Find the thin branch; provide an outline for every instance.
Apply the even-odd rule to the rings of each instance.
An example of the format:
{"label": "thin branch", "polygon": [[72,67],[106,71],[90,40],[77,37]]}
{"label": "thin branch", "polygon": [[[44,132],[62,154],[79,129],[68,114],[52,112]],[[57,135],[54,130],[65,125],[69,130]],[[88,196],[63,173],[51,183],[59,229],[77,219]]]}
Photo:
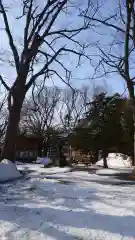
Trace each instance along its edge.
{"label": "thin branch", "polygon": [[55,14],[52,16],[52,19],[49,24],[47,28],[43,34],[42,37],[43,40],[47,34],[48,35],[49,32],[56,19],[64,6],[67,2],[67,0],[63,0],[63,2],[61,2],[59,7]]}
{"label": "thin branch", "polygon": [[[106,22],[106,20],[102,20],[95,18],[93,18],[89,16],[84,16],[85,18],[93,21],[98,22],[104,25],[112,28],[125,34],[125,30],[124,30],[116,25]],[[133,38],[133,36],[131,35],[129,35],[132,40]]]}
{"label": "thin branch", "polygon": [[35,17],[36,21],[33,27],[29,36],[28,41],[29,43],[31,41],[33,37],[36,32],[39,33],[39,31],[37,31],[38,26],[40,25],[43,20],[44,22],[44,17],[48,9],[56,2],[57,2],[57,0],[53,0],[51,1],[47,1],[47,2],[44,8],[40,13],[41,14],[39,14]]}
{"label": "thin branch", "polygon": [[42,75],[47,71],[48,67],[57,57],[63,49],[64,48],[60,48],[54,55],[45,65],[39,72],[32,76],[28,83],[26,85],[26,91],[29,89],[35,80],[37,78]]}
{"label": "thin branch", "polygon": [[0,76],[0,80],[3,86],[5,87],[7,91],[8,91],[12,90],[10,88],[6,83],[1,75]]}
{"label": "thin branch", "polygon": [[48,37],[49,35],[62,34],[70,33],[74,34],[72,33],[76,34],[74,33],[79,33],[79,32],[88,28],[88,23],[86,26],[78,28],[79,29],[65,29],[54,31],[48,33]]}
{"label": "thin branch", "polygon": [[0,0],[0,5],[1,11],[0,11],[2,14],[5,26],[5,30],[6,30],[9,41],[9,42],[14,58],[16,68],[18,74],[19,71],[19,65],[20,65],[18,52],[13,40],[13,38],[10,30],[8,21],[6,12],[3,5],[2,0]]}
{"label": "thin branch", "polygon": [[57,71],[51,69],[47,69],[51,72],[52,72],[59,77],[62,81],[63,82],[74,91],[74,89],[69,82],[69,78],[67,83],[64,79],[65,78],[63,78],[59,75]]}

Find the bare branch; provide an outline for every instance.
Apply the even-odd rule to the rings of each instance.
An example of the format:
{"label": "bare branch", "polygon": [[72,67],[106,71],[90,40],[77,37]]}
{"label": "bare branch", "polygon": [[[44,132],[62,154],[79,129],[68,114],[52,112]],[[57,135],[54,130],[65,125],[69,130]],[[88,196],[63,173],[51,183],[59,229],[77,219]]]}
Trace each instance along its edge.
{"label": "bare branch", "polygon": [[[101,23],[102,24],[106,26],[110,27],[116,30],[125,34],[125,30],[124,30],[121,28],[114,24],[108,23],[106,19],[104,20],[99,19],[90,17],[91,16],[84,16],[86,19]],[[133,39],[132,35],[130,35],[130,38]]]}
{"label": "bare branch", "polygon": [[24,31],[24,48],[27,48],[28,46],[28,31],[30,24],[32,16],[32,12],[33,0],[30,0],[30,5],[29,6],[27,15],[26,20],[26,25]]}
{"label": "bare branch", "polygon": [[53,0],[55,1],[47,1],[47,2],[44,8],[36,18],[36,21],[32,29],[28,39],[28,42],[30,42],[36,31],[38,27],[43,19],[46,12],[57,0]]}
{"label": "bare branch", "polygon": [[54,55],[45,65],[39,72],[32,76],[28,83],[26,85],[26,91],[29,89],[35,80],[35,79],[44,74],[45,74],[45,71],[46,73],[49,66],[57,57],[63,49],[64,48],[60,48]]}
{"label": "bare branch", "polygon": [[3,5],[2,0],[0,0],[0,10],[2,11],[0,11],[3,17],[4,23],[5,23],[5,27],[9,41],[9,42],[14,58],[16,69],[18,74],[19,70],[20,65],[19,67],[20,64],[19,61],[19,57],[17,49],[14,43],[12,35],[10,30],[8,21],[7,17],[6,12]]}
{"label": "bare branch", "polygon": [[66,3],[67,3],[67,0],[63,0],[63,1],[59,3],[59,6],[56,12],[55,14],[54,12],[54,16],[53,14],[52,19],[49,24],[47,28],[42,36],[42,38],[43,40],[45,36],[48,35],[49,32],[57,17]]}
{"label": "bare branch", "polygon": [[[61,90],[57,88],[53,88],[45,87],[43,89],[41,85],[34,93],[34,100],[33,102],[33,98],[29,97],[25,102],[22,112],[22,119],[21,124],[22,128],[27,128],[27,131],[32,133],[36,133],[37,134],[45,137],[45,135],[49,128],[54,126],[53,125],[55,124],[54,119],[55,119],[56,107],[59,103],[59,102],[61,95]],[[35,104],[36,101],[36,106]]]}
{"label": "bare branch", "polygon": [[1,75],[0,76],[0,80],[2,84],[6,89],[8,91],[10,91],[10,88],[6,83]]}

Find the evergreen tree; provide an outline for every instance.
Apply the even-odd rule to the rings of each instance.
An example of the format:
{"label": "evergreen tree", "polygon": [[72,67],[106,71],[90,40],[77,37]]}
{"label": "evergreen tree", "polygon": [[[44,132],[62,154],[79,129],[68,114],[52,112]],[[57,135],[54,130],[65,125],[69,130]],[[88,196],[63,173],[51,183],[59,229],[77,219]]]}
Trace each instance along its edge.
{"label": "evergreen tree", "polygon": [[[132,154],[132,135],[133,123],[131,110],[129,105],[127,99],[123,98],[118,94],[111,96],[107,96],[104,92],[94,96],[93,101],[89,105],[89,109],[85,121],[85,123],[87,119],[87,125],[83,126],[78,125],[74,132],[74,134],[72,137],[72,146],[83,151],[87,153],[91,151],[97,156],[97,153],[97,152],[101,151],[104,162],[104,167],[107,167],[107,157],[109,152],[112,151],[122,152],[128,154]],[[95,161],[97,161],[97,157],[96,158]]]}

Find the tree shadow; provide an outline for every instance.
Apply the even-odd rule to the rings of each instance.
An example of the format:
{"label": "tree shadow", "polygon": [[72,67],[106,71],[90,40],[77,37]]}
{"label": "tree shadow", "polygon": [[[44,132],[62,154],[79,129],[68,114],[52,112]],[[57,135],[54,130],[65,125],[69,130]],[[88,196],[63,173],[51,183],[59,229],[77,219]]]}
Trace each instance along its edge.
{"label": "tree shadow", "polygon": [[[89,234],[94,231],[104,231],[109,234],[115,234],[130,238],[135,236],[135,230],[134,226],[135,222],[135,217],[130,214],[123,213],[123,216],[119,216],[112,212],[109,214],[92,207],[94,203],[102,203],[111,207],[111,203],[109,204],[106,197],[107,191],[105,188],[100,190],[101,196],[97,189],[91,185],[84,186],[77,183],[66,185],[68,184],[49,182],[42,182],[38,181],[31,184],[31,181],[21,180],[17,182],[3,185],[0,189],[0,221],[9,222],[15,224],[11,232],[7,230],[6,236],[10,239],[14,239],[14,234],[18,232],[22,228],[29,238],[27,239],[31,239],[31,234],[35,234],[36,239],[40,239],[41,234],[60,240],[67,239],[76,239],[75,237],[80,235],[80,231],[85,231]],[[127,199],[128,196],[124,194],[118,197]],[[109,195],[112,199],[114,195],[112,188],[112,194],[109,190]],[[86,239],[92,239],[91,237]],[[116,207],[120,207],[120,205]],[[112,205],[113,207],[113,200]]]}
{"label": "tree shadow", "polygon": [[[0,220],[11,222],[16,224],[19,228],[26,229],[30,231],[33,231],[44,234],[47,236],[55,237],[55,239],[74,239],[70,232],[68,233],[70,228],[78,230],[81,229],[89,230],[94,230],[98,231],[100,230],[105,231],[109,233],[121,235],[123,237],[128,237],[130,238],[135,236],[135,228],[134,230],[135,217],[131,216],[123,216],[109,215],[97,213],[92,210],[88,211],[69,211],[45,207],[43,208],[35,208],[31,209],[27,207],[14,206],[14,210],[15,214],[13,216],[13,206],[6,206],[6,209],[3,209],[4,213],[0,215]],[[32,219],[36,216],[36,220],[34,223]],[[13,231],[15,232],[15,228]]]}

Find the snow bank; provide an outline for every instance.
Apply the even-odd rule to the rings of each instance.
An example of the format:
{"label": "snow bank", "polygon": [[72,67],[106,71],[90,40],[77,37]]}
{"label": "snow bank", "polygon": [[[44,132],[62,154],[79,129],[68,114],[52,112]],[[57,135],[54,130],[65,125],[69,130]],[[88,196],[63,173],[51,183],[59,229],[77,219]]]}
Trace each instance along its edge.
{"label": "snow bank", "polygon": [[0,164],[0,182],[2,182],[15,179],[20,177],[22,176],[20,172],[17,170],[16,165],[12,162],[6,159],[4,159]]}
{"label": "snow bank", "polygon": [[[131,165],[131,161],[130,157],[129,157],[126,155],[120,153],[116,154],[115,153],[110,153],[108,156],[107,160],[108,166],[108,167],[113,168],[113,167],[118,168],[125,168],[133,166]],[[103,159],[102,159],[96,163],[96,165],[101,166],[103,166]]]}

